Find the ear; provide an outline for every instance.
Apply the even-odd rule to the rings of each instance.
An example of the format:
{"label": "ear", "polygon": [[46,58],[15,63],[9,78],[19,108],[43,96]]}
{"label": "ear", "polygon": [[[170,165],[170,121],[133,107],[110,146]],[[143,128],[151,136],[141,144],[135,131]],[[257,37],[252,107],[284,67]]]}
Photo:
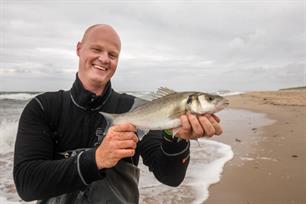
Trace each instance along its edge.
{"label": "ear", "polygon": [[82,43],[80,42],[77,43],[76,52],[77,56],[80,56],[80,50],[82,46]]}

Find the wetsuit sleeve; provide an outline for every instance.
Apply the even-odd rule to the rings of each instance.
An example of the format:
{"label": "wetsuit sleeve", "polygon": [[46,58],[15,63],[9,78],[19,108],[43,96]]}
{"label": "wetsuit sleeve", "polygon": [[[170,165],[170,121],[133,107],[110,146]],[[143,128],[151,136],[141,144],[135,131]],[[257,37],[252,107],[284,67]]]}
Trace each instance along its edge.
{"label": "wetsuit sleeve", "polygon": [[[26,201],[45,199],[51,197],[74,191],[85,186],[84,183],[80,177],[78,169],[78,163],[82,159],[84,169],[84,160],[88,160],[84,157],[90,155],[90,152],[85,152],[81,158],[77,156],[59,160],[54,160],[54,141],[51,135],[52,133],[50,130],[42,105],[37,100],[33,99],[25,108],[20,118],[15,146],[14,157],[14,167],[13,171],[15,184],[20,197]],[[93,163],[87,161],[89,166]]]}
{"label": "wetsuit sleeve", "polygon": [[144,137],[142,139],[139,144],[139,152],[143,159],[143,163],[148,166],[150,171],[152,171],[157,179],[162,183],[172,186],[177,186],[184,180],[186,172],[189,162],[190,147],[190,143],[184,140],[177,142],[172,142],[167,140],[162,137],[161,131],[152,131]]}

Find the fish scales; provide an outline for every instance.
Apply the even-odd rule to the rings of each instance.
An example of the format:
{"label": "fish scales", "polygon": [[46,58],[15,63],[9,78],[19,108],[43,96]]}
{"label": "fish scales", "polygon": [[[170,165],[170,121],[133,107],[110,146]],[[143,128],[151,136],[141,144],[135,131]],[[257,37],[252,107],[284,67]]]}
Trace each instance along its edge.
{"label": "fish scales", "polygon": [[[188,97],[191,93],[187,92],[183,92],[181,93],[177,93],[168,95],[161,98],[156,99],[141,106],[137,108],[130,112],[123,114],[114,120],[114,124],[119,124],[124,121],[129,122],[141,128],[147,128],[153,130],[168,129],[174,126],[178,126],[180,123],[179,115],[185,113],[186,108],[185,108]],[[174,115],[178,117],[170,117]]]}

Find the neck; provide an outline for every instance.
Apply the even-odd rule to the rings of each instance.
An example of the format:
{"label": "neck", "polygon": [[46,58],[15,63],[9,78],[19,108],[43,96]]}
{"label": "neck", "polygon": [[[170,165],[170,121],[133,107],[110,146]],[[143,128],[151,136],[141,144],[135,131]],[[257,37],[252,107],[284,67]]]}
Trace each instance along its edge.
{"label": "neck", "polygon": [[107,85],[99,86],[100,87],[93,86],[89,84],[83,84],[83,81],[82,83],[85,89],[93,93],[95,93],[96,96],[99,96],[103,94],[105,89],[105,86]]}
{"label": "neck", "polygon": [[102,84],[95,84],[94,82],[87,80],[86,79],[81,76],[83,75],[78,75],[79,78],[84,88],[89,91],[93,93],[95,93],[96,96],[102,95],[104,92],[106,85],[107,84],[100,85]]}

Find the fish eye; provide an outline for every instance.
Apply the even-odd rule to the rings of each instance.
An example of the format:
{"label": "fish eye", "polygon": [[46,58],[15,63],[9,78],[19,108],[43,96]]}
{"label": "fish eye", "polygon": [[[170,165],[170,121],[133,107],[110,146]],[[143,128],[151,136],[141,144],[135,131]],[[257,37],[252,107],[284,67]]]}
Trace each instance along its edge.
{"label": "fish eye", "polygon": [[214,99],[214,97],[212,96],[208,96],[205,98],[209,101],[213,101]]}

